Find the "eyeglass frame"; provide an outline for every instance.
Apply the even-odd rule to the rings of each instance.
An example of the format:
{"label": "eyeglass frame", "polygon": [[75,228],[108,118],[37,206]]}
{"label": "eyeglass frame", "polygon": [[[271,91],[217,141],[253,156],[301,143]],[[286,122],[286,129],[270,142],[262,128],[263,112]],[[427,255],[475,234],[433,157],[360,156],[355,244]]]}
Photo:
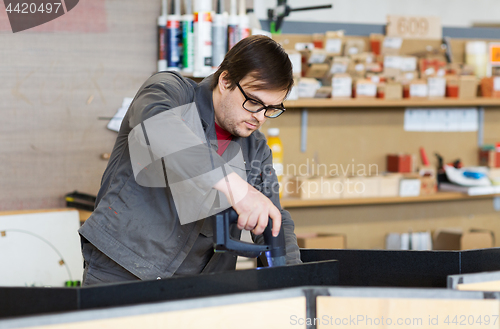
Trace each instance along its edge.
{"label": "eyeglass frame", "polygon": [[[239,82],[236,82],[236,85],[241,92],[245,98],[244,103],[243,101],[242,107],[247,111],[251,113],[257,113],[262,111],[265,110],[264,115],[267,118],[272,118],[270,119],[276,118],[283,114],[286,110],[284,107],[283,103],[280,104],[282,108],[279,108],[273,105],[269,106],[267,106],[260,101],[249,97],[246,94],[243,90]],[[262,108],[259,109],[255,111],[248,110],[245,106],[246,101],[251,101],[262,105]],[[276,110],[281,110],[283,111],[276,116],[267,116],[266,113],[269,108],[278,109]]]}

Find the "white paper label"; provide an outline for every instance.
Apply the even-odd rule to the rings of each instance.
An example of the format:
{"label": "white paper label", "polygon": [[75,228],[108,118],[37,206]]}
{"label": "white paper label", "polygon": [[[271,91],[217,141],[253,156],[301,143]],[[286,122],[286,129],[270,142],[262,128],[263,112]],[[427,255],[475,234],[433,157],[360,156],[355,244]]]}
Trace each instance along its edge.
{"label": "white paper label", "polygon": [[436,77],[432,78],[428,78],[428,93],[429,97],[443,97],[445,96],[446,84],[446,80],[443,78],[439,77]]}
{"label": "white paper label", "polygon": [[400,196],[402,197],[419,196],[420,194],[421,181],[418,179],[402,179],[400,183]]}
{"label": "white paper label", "polygon": [[330,70],[330,73],[334,74],[339,73],[345,73],[347,70],[347,65],[346,65],[342,63],[333,63]]}
{"label": "white paper label", "polygon": [[410,97],[427,97],[428,95],[428,86],[425,84],[411,84],[410,87],[409,94],[410,92]]}
{"label": "white paper label", "polygon": [[387,68],[401,69],[402,65],[402,57],[398,56],[385,56],[384,59],[384,67]]}
{"label": "white paper label", "polygon": [[427,75],[434,75],[435,73],[435,69],[431,67],[432,68],[427,68],[424,73]]}
{"label": "white paper label", "polygon": [[416,71],[417,69],[417,61],[416,57],[402,57],[401,62],[401,70],[404,71]]}
{"label": "white paper label", "polygon": [[380,77],[378,76],[373,76],[370,78],[373,83],[378,84],[380,81]]}
{"label": "white paper label", "polygon": [[402,44],[403,40],[402,38],[394,37],[386,37],[384,38],[383,47],[386,48],[400,49]]}
{"label": "white paper label", "polygon": [[405,79],[410,80],[412,80],[416,78],[415,75],[415,73],[413,72],[407,72],[409,73],[405,73]]}
{"label": "white paper label", "polygon": [[352,47],[348,49],[348,53],[349,55],[353,55],[358,54],[359,51],[358,48],[354,47]]}
{"label": "white paper label", "polygon": [[377,88],[375,84],[371,84],[362,83],[358,84],[357,83],[356,91],[356,95],[359,96],[368,96],[372,97],[376,96],[376,94]]}
{"label": "white paper label", "polygon": [[496,91],[500,91],[500,77],[494,77],[493,82],[494,82],[493,85],[493,90]]}
{"label": "white paper label", "polygon": [[438,77],[444,77],[446,74],[446,70],[441,68],[441,69],[438,70],[436,74]]}
{"label": "white paper label", "polygon": [[325,47],[325,50],[329,53],[333,53],[337,54],[341,53],[342,43],[342,39],[327,39]]}
{"label": "white paper label", "polygon": [[295,50],[300,51],[308,49],[311,50],[315,48],[313,43],[296,43],[295,46]]}
{"label": "white paper label", "polygon": [[365,67],[364,64],[363,64],[359,63],[361,64],[356,64],[355,67],[355,71],[362,72],[360,71],[364,71]]}
{"label": "white paper label", "polygon": [[351,97],[352,93],[352,78],[348,77],[334,77],[332,80],[332,97]]}
{"label": "white paper label", "polygon": [[312,53],[308,60],[308,63],[313,64],[324,63],[326,58],[326,54],[318,53]]}
{"label": "white paper label", "polygon": [[289,58],[292,64],[293,72],[294,75],[298,75],[300,76],[302,68],[301,55],[302,54],[296,53],[292,53],[294,54],[289,54]]}

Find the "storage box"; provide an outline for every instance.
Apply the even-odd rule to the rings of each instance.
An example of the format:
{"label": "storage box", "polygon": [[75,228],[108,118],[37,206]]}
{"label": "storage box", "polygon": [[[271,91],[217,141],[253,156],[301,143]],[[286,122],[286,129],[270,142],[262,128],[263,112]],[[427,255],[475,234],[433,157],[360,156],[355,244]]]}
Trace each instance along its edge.
{"label": "storage box", "polygon": [[342,198],[350,199],[351,198],[361,198],[378,197],[380,192],[380,180],[379,176],[353,176],[351,177],[346,177],[344,180]]}
{"label": "storage box", "polygon": [[329,72],[330,68],[329,64],[325,63],[317,63],[313,64],[308,64],[305,70],[304,77],[309,78],[315,78],[320,79],[322,78]]}
{"label": "storage box", "polygon": [[433,239],[433,250],[464,250],[473,249],[490,248],[494,247],[494,234],[492,231],[481,229],[472,229],[464,233],[462,229],[442,228],[435,231]]}
{"label": "storage box", "polygon": [[315,176],[311,177],[293,176],[286,176],[283,181],[284,185],[284,196],[289,197],[295,197],[308,200],[311,199],[337,199],[341,197],[344,187],[343,177]]}
{"label": "storage box", "polygon": [[336,234],[314,233],[304,233],[300,234],[297,234],[297,243],[300,248],[319,249],[345,249],[346,243],[346,239],[345,235],[341,234]]}
{"label": "storage box", "polygon": [[421,179],[420,181],[419,177],[413,178],[405,177],[400,180],[399,195],[401,197],[415,197],[420,195],[421,183]]}
{"label": "storage box", "polygon": [[380,185],[379,196],[382,197],[395,197],[399,195],[399,186],[402,175],[400,174],[386,174],[380,176]]}
{"label": "storage box", "polygon": [[409,154],[391,154],[387,155],[387,171],[390,172],[408,173],[413,172],[413,156]]}
{"label": "storage box", "polygon": [[474,76],[460,76],[459,81],[459,85],[458,98],[463,99],[467,99],[476,98],[477,94],[477,90],[478,84],[477,78]]}
{"label": "storage box", "polygon": [[351,98],[352,94],[352,79],[349,75],[345,74],[335,74],[332,79],[332,98]]}
{"label": "storage box", "polygon": [[497,98],[500,97],[500,76],[495,76],[497,77],[488,77],[482,78],[480,86],[481,93],[482,97],[493,97]]}
{"label": "storage box", "polygon": [[355,97],[358,98],[375,98],[377,94],[377,85],[370,80],[366,79],[361,79],[356,82]]}
{"label": "storage box", "polygon": [[428,86],[426,81],[424,80],[414,80],[410,82],[409,89],[409,97],[412,98],[424,98],[428,97]]}
{"label": "storage box", "polygon": [[437,191],[437,180],[435,176],[421,176],[420,178],[421,184],[420,191],[420,195],[431,195],[436,193]]}
{"label": "storage box", "polygon": [[491,168],[495,168],[500,167],[500,152],[498,152],[494,150],[484,150],[480,149],[479,152],[479,164],[482,166],[486,166]]}
{"label": "storage box", "polygon": [[399,83],[387,83],[381,87],[380,92],[383,93],[383,97],[380,97],[380,98],[397,100],[402,99],[403,95],[403,88],[401,84]]}

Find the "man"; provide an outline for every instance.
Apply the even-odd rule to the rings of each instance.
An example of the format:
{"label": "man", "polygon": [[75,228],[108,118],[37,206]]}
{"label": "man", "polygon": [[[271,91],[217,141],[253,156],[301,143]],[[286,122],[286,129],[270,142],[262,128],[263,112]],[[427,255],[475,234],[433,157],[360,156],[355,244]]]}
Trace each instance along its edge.
{"label": "man", "polygon": [[213,253],[213,223],[208,217],[230,206],[239,214],[237,228],[231,234],[238,239],[242,229],[251,231],[255,242],[262,242],[262,233],[267,225],[269,216],[273,221],[273,235],[277,235],[282,225],[285,235],[287,264],[300,263],[299,251],[294,233],[294,225],[288,212],[281,209],[277,186],[277,179],[272,166],[272,155],[264,137],[257,129],[270,117],[276,117],[285,112],[282,103],[293,85],[292,68],[288,56],[276,42],[264,36],[253,36],[243,40],[230,50],[216,73],[198,84],[173,72],[161,72],[148,79],[136,95],[123,121],[97,196],[96,209],[79,231],[82,238],[82,251],[85,261],[83,285],[120,281],[156,279],[230,270],[235,268],[236,259],[234,255]]}

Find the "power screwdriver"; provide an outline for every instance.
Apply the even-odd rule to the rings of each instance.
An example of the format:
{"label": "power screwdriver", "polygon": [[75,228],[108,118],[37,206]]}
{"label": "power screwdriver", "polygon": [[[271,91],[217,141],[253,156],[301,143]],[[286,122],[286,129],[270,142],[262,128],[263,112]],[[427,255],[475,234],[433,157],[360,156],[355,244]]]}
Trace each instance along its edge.
{"label": "power screwdriver", "polygon": [[214,248],[216,252],[230,252],[236,255],[251,258],[256,258],[263,252],[265,253],[269,267],[282,266],[286,265],[285,255],[286,256],[284,232],[282,226],[277,237],[272,236],[272,219],[270,218],[267,226],[263,234],[265,244],[263,245],[245,242],[231,238],[230,233],[230,225],[236,225],[239,216],[233,208],[228,208],[215,216],[214,237]]}

